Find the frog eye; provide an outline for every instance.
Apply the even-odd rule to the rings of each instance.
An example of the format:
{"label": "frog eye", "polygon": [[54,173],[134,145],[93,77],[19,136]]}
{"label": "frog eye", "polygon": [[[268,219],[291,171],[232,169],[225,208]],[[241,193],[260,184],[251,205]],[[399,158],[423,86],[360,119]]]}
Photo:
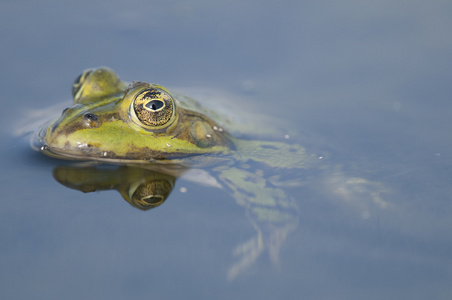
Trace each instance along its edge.
{"label": "frog eye", "polygon": [[175,108],[174,101],[170,95],[165,90],[153,87],[141,91],[137,95],[134,100],[133,105],[133,109],[137,117],[142,124],[149,126],[155,127],[164,125],[168,123],[171,119],[174,114]]}
{"label": "frog eye", "polygon": [[158,206],[162,204],[168,197],[172,190],[174,186],[174,181],[167,179],[166,176],[160,179],[156,178],[142,184],[138,186],[131,196],[131,199],[135,206],[143,210],[147,210]]}
{"label": "frog eye", "polygon": [[77,77],[74,81],[72,87],[72,93],[74,99],[80,90],[84,83],[88,77],[93,71],[93,69],[90,69],[86,70]]}

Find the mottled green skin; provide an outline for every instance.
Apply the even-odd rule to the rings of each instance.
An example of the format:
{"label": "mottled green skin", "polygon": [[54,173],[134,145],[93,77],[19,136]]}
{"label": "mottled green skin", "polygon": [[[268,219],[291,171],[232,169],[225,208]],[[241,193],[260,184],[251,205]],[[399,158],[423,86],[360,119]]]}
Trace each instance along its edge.
{"label": "mottled green skin", "polygon": [[142,163],[151,161],[168,162],[174,162],[189,161],[190,157],[211,154],[229,154],[234,148],[234,144],[226,131],[218,130],[219,126],[214,121],[200,113],[183,107],[183,103],[177,102],[174,120],[170,125],[151,128],[142,125],[136,117],[131,112],[134,98],[142,89],[154,87],[167,91],[163,87],[140,82],[128,85],[121,81],[112,70],[105,68],[100,68],[87,73],[82,84],[74,83],[74,104],[63,111],[62,115],[57,119],[41,129],[34,144],[44,153],[51,156],[68,159],[93,160],[112,162],[129,162]]}

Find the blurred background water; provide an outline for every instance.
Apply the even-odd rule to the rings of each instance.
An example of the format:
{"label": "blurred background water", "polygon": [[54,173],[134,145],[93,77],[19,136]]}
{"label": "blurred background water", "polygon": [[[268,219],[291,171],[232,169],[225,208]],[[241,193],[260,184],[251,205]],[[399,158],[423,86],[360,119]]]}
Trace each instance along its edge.
{"label": "blurred background water", "polygon": [[[131,299],[148,297],[158,299],[202,298],[321,299],[450,299],[452,295],[451,280],[452,227],[451,214],[451,123],[452,3],[445,1],[198,1],[4,1],[0,2],[0,68],[1,136],[3,140],[1,151],[0,295],[6,299]],[[256,234],[244,211],[228,193],[182,180],[178,181],[170,199],[157,209],[145,212],[132,208],[115,191],[85,194],[65,188],[53,179],[52,172],[58,162],[31,151],[25,138],[14,136],[18,128],[29,125],[27,114],[70,99],[71,82],[83,69],[104,65],[114,68],[122,79],[155,82],[174,89],[200,94],[207,90],[219,98],[231,99],[230,109],[243,112],[245,107],[285,120],[298,139],[314,150],[328,149],[332,166],[382,184],[390,192],[384,193],[385,208],[362,209],[360,201],[335,201],[336,197],[320,197],[309,189],[295,189],[292,194],[299,208],[297,225],[281,246],[278,263],[274,262],[267,251],[231,279],[228,273],[237,261],[234,250]],[[247,99],[245,106],[237,99]]]}

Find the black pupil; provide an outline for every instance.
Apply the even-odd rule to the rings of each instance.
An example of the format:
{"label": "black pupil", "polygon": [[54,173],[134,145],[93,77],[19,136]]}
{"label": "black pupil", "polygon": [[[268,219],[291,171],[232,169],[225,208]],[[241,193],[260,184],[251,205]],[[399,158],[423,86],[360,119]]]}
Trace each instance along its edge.
{"label": "black pupil", "polygon": [[149,101],[145,106],[150,109],[155,111],[163,107],[164,105],[164,103],[162,101],[158,100],[151,100],[153,101]]}

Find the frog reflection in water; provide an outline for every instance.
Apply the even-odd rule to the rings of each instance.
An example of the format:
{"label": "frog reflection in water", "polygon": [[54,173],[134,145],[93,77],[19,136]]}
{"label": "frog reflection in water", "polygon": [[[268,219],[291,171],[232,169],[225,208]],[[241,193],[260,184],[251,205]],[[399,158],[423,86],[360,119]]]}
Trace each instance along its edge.
{"label": "frog reflection in water", "polygon": [[[82,168],[73,167],[57,168],[54,173],[55,178],[66,186],[84,191],[90,191],[115,188],[133,206],[143,209],[160,205],[166,198],[174,186],[175,178],[182,176],[188,169],[203,168],[199,181],[206,182],[229,191],[239,205],[244,207],[250,220],[257,231],[257,236],[237,248],[235,252],[240,258],[229,270],[228,277],[232,279],[254,262],[266,248],[273,261],[277,263],[279,250],[286,237],[297,225],[297,203],[280,187],[284,185],[283,174],[290,178],[289,184],[302,182],[295,177],[314,167],[323,168],[317,156],[308,154],[302,146],[281,141],[240,139],[230,134],[216,113],[202,107],[191,98],[173,95],[162,86],[143,82],[124,83],[110,68],[99,68],[85,71],[73,83],[73,105],[65,109],[59,118],[46,124],[37,132],[32,142],[34,148],[50,156],[63,159],[91,161],[122,165],[116,170],[92,167]],[[330,189],[335,190],[346,200],[353,200],[355,191],[380,207],[386,205],[380,198],[377,184],[362,179],[342,177],[337,171],[327,179]]]}

